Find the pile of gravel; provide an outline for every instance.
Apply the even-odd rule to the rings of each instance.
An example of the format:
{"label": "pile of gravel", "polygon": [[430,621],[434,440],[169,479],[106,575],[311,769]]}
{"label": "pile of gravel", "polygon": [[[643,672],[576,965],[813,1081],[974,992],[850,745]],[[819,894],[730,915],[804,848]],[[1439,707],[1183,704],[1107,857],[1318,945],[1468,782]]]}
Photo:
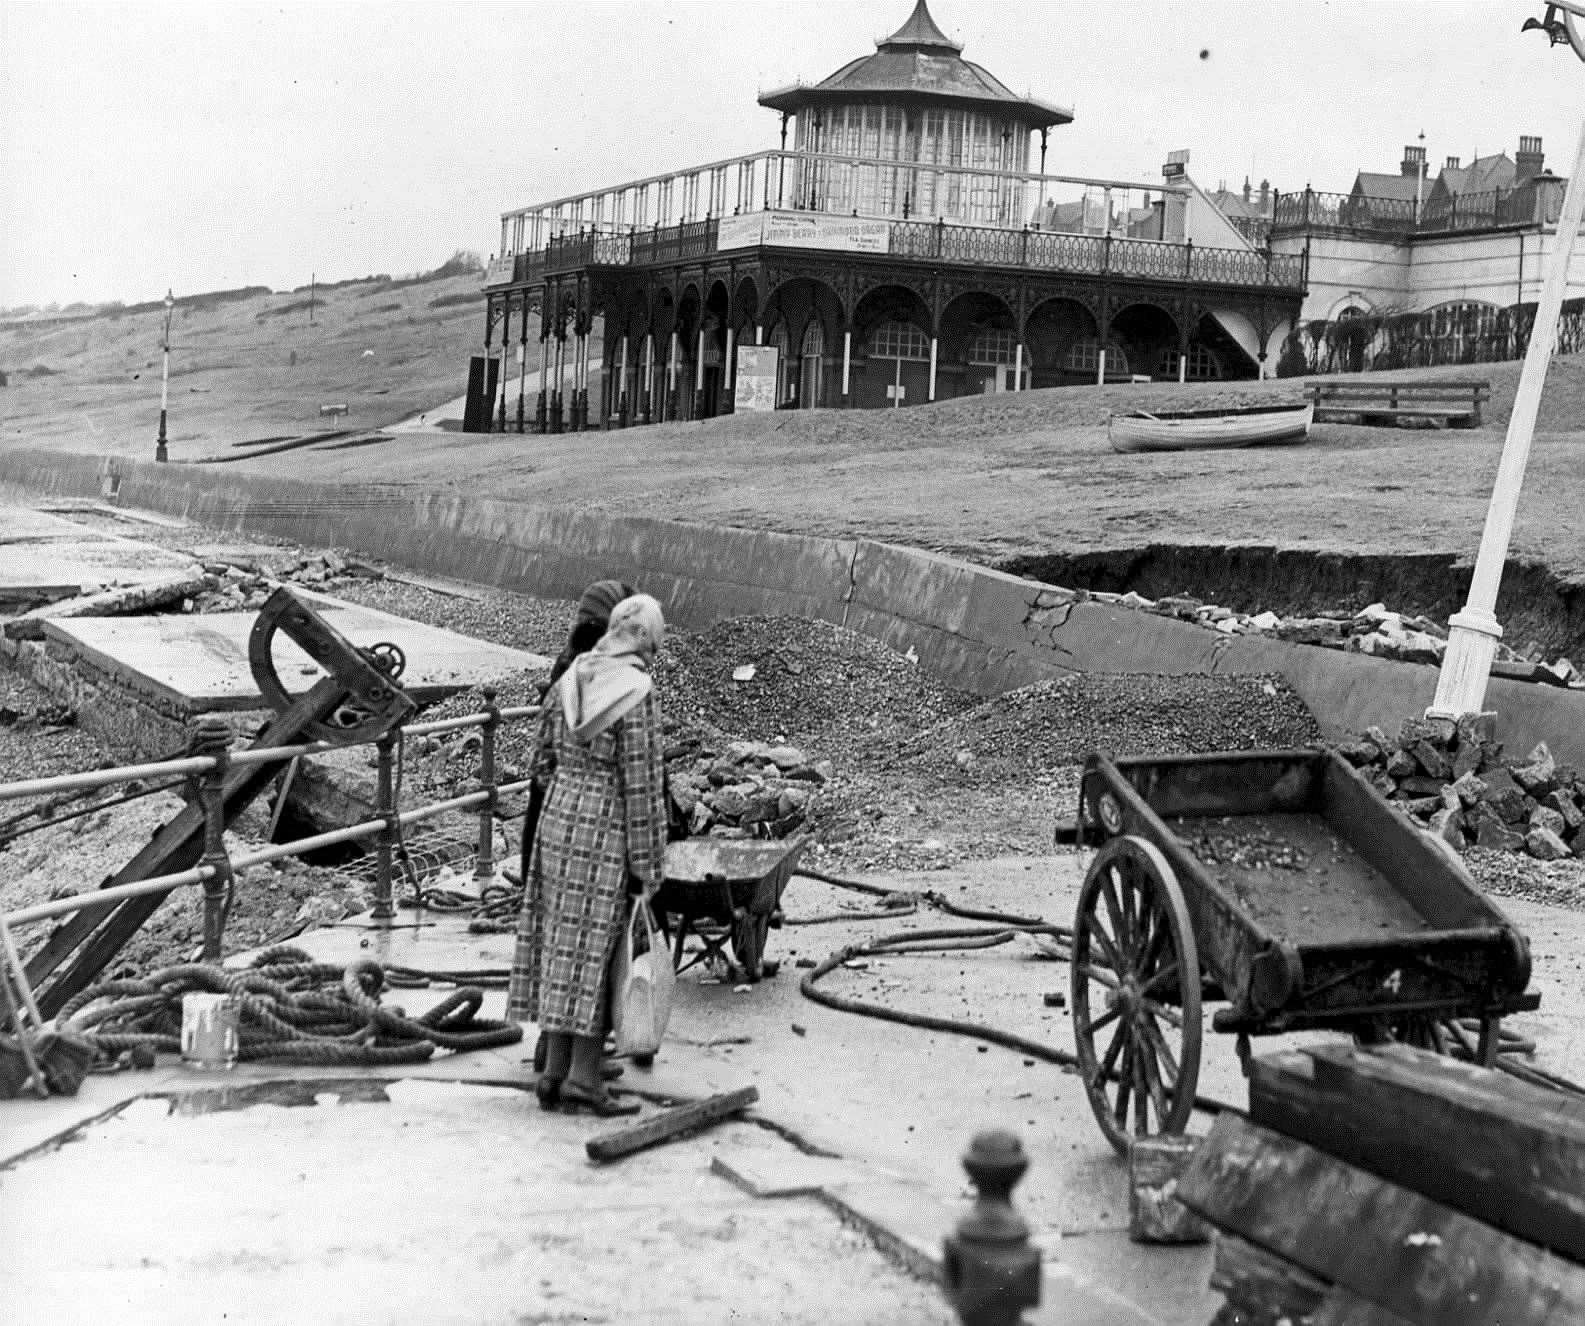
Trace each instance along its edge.
{"label": "pile of gravel", "polygon": [[770,742],[792,742],[833,758],[840,768],[845,755],[859,740],[877,734],[912,734],[974,707],[978,698],[947,686],[920,671],[915,663],[871,638],[827,622],[780,616],[746,616],[725,620],[698,634],[671,633],[655,669],[656,686],[666,718],[685,726],[697,721],[738,738]]}
{"label": "pile of gravel", "polygon": [[1322,739],[1312,714],[1280,675],[1230,675],[1078,674],[1010,691],[902,742],[872,741],[865,752],[869,765],[906,764],[917,771],[981,785],[1022,781],[1082,762],[1092,751],[1103,750],[1117,756],[1143,756],[1304,746]]}

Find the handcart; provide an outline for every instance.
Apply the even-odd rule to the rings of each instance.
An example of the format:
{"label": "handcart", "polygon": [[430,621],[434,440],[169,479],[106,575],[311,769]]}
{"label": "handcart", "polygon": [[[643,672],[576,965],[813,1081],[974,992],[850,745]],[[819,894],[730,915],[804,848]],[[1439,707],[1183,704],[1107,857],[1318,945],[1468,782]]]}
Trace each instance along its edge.
{"label": "handcart", "polygon": [[1211,1017],[1214,1030],[1238,1035],[1240,1056],[1248,1056],[1248,1036],[1317,1029],[1346,1031],[1365,1043],[1393,1039],[1492,1063],[1503,1015],[1537,1008],[1540,995],[1525,993],[1531,972],[1528,939],[1475,885],[1453,850],[1392,808],[1361,775],[1332,751],[1306,749],[1115,760],[1092,754],[1081,776],[1078,822],[1080,841],[1100,846],[1081,886],[1072,942],[1072,1020],[1080,1071],[1093,1110],[1107,1138],[1123,1153],[1133,1136],[1182,1132],[1193,1107],[1201,1056],[1202,1001],[1226,1001]]}
{"label": "handcart", "polygon": [[[674,943],[674,961],[679,972],[709,958],[726,959],[725,948],[730,943],[732,960],[747,981],[756,982],[776,968],[766,969],[764,954],[769,928],[781,926],[780,897],[808,840],[804,835],[785,840],[694,838],[667,844],[663,861],[663,882],[652,899],[652,907]],[[702,950],[684,964],[684,942],[691,934],[702,940]]]}

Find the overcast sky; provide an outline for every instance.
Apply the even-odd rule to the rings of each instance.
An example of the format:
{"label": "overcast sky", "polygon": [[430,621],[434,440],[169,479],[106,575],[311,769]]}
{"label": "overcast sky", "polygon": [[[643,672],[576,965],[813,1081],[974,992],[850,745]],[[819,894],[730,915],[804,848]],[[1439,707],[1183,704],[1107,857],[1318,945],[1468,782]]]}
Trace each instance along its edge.
{"label": "overcast sky", "polygon": [[[146,299],[256,283],[283,290],[309,281],[431,269],[460,247],[488,255],[498,244],[500,212],[569,193],[776,146],[779,117],[754,103],[758,91],[824,77],[903,23],[914,0],[452,0],[381,0],[377,3],[74,3],[70,0],[0,0],[0,304]],[[1154,182],[1168,150],[1191,148],[1190,173],[1205,187],[1269,178],[1277,188],[1347,190],[1357,169],[1391,171],[1422,130],[1433,171],[1447,156],[1515,150],[1520,134],[1541,134],[1550,167],[1569,173],[1585,109],[1585,63],[1520,26],[1544,0],[931,0],[938,24],[1009,88],[1073,109],[1076,122],[1052,132],[1049,171]]]}

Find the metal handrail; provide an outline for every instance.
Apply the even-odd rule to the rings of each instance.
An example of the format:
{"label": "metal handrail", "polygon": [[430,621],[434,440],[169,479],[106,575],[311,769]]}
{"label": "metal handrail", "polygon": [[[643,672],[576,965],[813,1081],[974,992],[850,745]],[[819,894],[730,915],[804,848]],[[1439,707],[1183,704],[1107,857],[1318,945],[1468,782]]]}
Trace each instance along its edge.
{"label": "metal handrail", "polygon": [[[216,864],[206,855],[205,864],[155,877],[74,894],[6,913],[4,923],[14,927],[183,887],[219,884],[240,870],[331,846],[379,838],[373,914],[377,920],[394,916],[390,848],[403,828],[453,811],[479,810],[481,849],[476,860],[475,878],[493,878],[494,870],[490,848],[494,813],[500,797],[525,792],[532,783],[526,777],[503,783],[495,781],[494,736],[501,722],[538,718],[540,706],[493,706],[494,691],[485,688],[486,711],[410,725],[345,746],[375,745],[379,763],[377,818],[285,843],[273,844],[233,856],[220,849],[222,863]],[[398,807],[392,769],[397,738],[427,736],[473,728],[482,728],[477,790],[403,811]],[[343,748],[325,741],[204,755],[0,784],[0,802],[65,791],[89,790],[122,782],[172,776],[213,774],[233,765],[260,765]],[[219,961],[218,941],[223,929],[226,899],[224,888],[206,889],[205,961]],[[198,779],[198,796],[212,837],[219,841],[224,814],[218,778]]]}

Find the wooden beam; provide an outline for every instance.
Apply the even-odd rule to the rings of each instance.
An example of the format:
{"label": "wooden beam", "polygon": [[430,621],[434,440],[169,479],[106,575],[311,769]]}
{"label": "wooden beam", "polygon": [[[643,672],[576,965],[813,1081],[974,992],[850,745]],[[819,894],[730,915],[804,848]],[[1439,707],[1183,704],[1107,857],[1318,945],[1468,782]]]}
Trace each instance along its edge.
{"label": "wooden beam", "polygon": [[[1340,1286],[1333,1286],[1309,1319],[1309,1326],[1421,1326],[1420,1322],[1407,1319]],[[1435,1326],[1427,1318],[1423,1326]]]}
{"label": "wooden beam", "polygon": [[1250,1068],[1250,1117],[1261,1126],[1305,1142],[1345,1162],[1525,1239],[1585,1264],[1585,1100],[1519,1081],[1508,1075],[1399,1045],[1363,1050],[1339,1043],[1257,1058]]}
{"label": "wooden beam", "polygon": [[1233,1234],[1221,1233],[1216,1238],[1210,1287],[1222,1293],[1229,1307],[1243,1319],[1260,1322],[1288,1320],[1292,1322],[1308,1321],[1324,1299],[1331,1285],[1306,1270]]}
{"label": "wooden beam", "polygon": [[[1585,1322],[1585,1268],[1236,1115],[1222,1114],[1196,1155],[1178,1188],[1178,1198],[1216,1226],[1256,1244],[1409,1320],[1445,1326],[1489,1326],[1493,1323]],[[1443,1138],[1444,1146],[1456,1150],[1458,1138]]]}
{"label": "wooden beam", "polygon": [[608,1162],[632,1153],[670,1140],[714,1123],[743,1110],[758,1100],[757,1088],[750,1086],[732,1092],[713,1096],[697,1102],[667,1110],[631,1127],[588,1139],[585,1150],[590,1159],[599,1162]]}

